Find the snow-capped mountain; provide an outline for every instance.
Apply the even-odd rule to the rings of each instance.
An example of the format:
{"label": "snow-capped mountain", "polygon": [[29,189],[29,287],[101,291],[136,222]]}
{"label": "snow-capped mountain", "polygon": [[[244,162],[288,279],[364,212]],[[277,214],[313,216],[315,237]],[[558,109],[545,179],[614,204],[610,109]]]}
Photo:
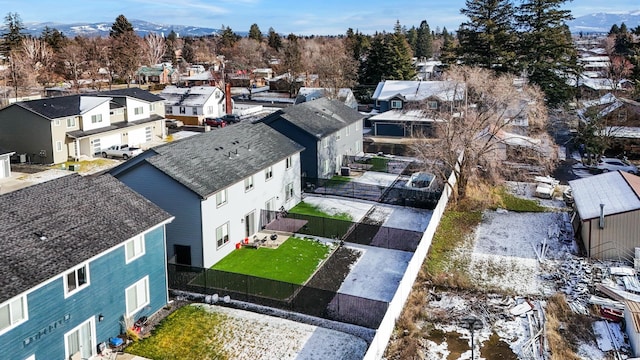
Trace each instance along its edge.
{"label": "snow-capped mountain", "polygon": [[[90,23],[83,23],[65,24],[49,22],[43,23],[25,23],[25,32],[34,36],[39,36],[45,27],[54,28],[61,32],[67,37],[72,38],[78,35],[83,36],[108,36],[114,22]],[[180,36],[178,37],[197,36],[212,35],[220,33],[219,29],[182,25],[177,25],[157,24],[141,20],[129,20],[137,34],[142,36],[153,33],[168,35],[172,30]]]}
{"label": "snow-capped mountain", "polygon": [[574,20],[568,22],[568,24],[572,33],[576,33],[580,32],[587,33],[608,33],[611,28],[614,24],[620,25],[624,22],[628,29],[632,29],[640,25],[640,10],[636,10],[624,13],[595,13],[575,18]]}

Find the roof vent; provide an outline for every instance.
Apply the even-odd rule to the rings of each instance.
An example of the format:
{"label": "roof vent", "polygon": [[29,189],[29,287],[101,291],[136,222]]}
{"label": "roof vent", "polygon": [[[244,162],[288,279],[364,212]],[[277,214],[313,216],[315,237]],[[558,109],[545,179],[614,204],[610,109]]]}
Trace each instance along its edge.
{"label": "roof vent", "polygon": [[43,232],[34,232],[34,233],[39,239],[45,241],[43,240],[47,240],[47,238],[44,234]]}

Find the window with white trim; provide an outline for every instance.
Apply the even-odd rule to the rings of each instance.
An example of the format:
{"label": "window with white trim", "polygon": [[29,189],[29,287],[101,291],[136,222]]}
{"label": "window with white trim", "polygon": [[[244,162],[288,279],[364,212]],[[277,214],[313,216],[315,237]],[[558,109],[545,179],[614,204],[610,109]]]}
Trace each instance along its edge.
{"label": "window with white trim", "polygon": [[139,235],[127,241],[125,244],[126,264],[140,257],[145,254],[145,242],[144,235]]}
{"label": "window with white trim", "polygon": [[325,159],[323,162],[323,174],[327,174],[329,173],[330,163],[328,159]]}
{"label": "window with white trim", "polygon": [[193,115],[197,115],[198,113],[198,108],[196,107],[192,107],[192,113]]}
{"label": "window with white trim", "polygon": [[273,176],[273,169],[271,165],[270,167],[266,168],[265,171],[265,181],[270,180]]}
{"label": "window with white trim", "polygon": [[102,122],[102,114],[95,114],[91,116],[91,123],[97,123]]}
{"label": "window with white trim", "polygon": [[359,129],[359,121],[354,124],[355,126],[355,131],[358,131]]}
{"label": "window with white trim", "polygon": [[254,186],[253,175],[244,180],[245,193],[247,191],[248,191],[252,190]]}
{"label": "window with white trim", "polygon": [[400,100],[391,100],[390,103],[390,107],[393,109],[402,109],[402,101]]}
{"label": "window with white trim", "polygon": [[227,189],[225,189],[221,191],[217,193],[216,194],[216,206],[219,207],[227,203]]}
{"label": "window with white trim", "polygon": [[72,128],[76,126],[76,119],[72,117],[71,118],[67,118],[66,123],[67,121],[67,128]]}
{"label": "window with white trim", "polygon": [[340,131],[336,132],[336,141],[339,141],[341,138]]}
{"label": "window with white trim", "polygon": [[358,154],[361,150],[361,143],[360,141],[356,141],[355,146],[355,150]]}
{"label": "window with white trim", "polygon": [[217,228],[216,229],[216,242],[217,248],[218,248],[229,242],[229,224],[228,222]]}
{"label": "window with white trim", "polygon": [[345,136],[349,136],[350,132],[350,125],[346,127],[345,130]]}
{"label": "window with white trim", "polygon": [[149,107],[150,112],[155,112],[156,108],[156,104],[155,103],[151,103],[150,102]]}
{"label": "window with white trim", "polygon": [[208,115],[213,114],[214,110],[214,107],[212,106],[208,106],[207,109],[207,111],[205,115]]}
{"label": "window with white trim", "polygon": [[55,119],[54,121],[54,125],[56,126],[60,126],[61,122],[60,123],[60,119]]}
{"label": "window with white trim", "polygon": [[180,107],[179,110],[180,114],[185,114],[186,112],[186,108],[184,107]]}
{"label": "window with white trim", "polygon": [[127,316],[133,316],[140,310],[150,303],[149,288],[149,278],[150,277],[146,276],[125,290],[126,304],[126,312]]}
{"label": "window with white trim", "polygon": [[293,183],[287,183],[285,189],[285,201],[287,201],[291,200],[294,196],[294,192]]}
{"label": "window with white trim", "polygon": [[144,112],[144,110],[142,106],[138,107],[135,107],[134,110],[134,114],[137,115],[142,115]]}
{"label": "window with white trim", "polygon": [[88,264],[86,263],[68,272],[64,276],[64,282],[65,298],[85,288],[89,285],[89,273]]}
{"label": "window with white trim", "polygon": [[292,166],[292,158],[291,156],[286,158],[286,169],[290,169]]}
{"label": "window with white trim", "polygon": [[438,109],[438,102],[433,100],[429,100],[431,101],[428,101],[428,108],[434,110]]}
{"label": "window with white trim", "polygon": [[24,322],[28,320],[27,299],[26,295],[22,295],[0,305],[0,334],[4,333]]}
{"label": "window with white trim", "polygon": [[61,152],[62,150],[62,142],[60,141],[56,141],[56,152]]}

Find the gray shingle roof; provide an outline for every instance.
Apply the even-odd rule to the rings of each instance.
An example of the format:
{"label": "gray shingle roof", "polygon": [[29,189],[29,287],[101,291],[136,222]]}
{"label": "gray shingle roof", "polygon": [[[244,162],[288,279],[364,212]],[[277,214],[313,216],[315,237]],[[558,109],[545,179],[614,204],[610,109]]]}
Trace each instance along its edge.
{"label": "gray shingle roof", "polygon": [[[0,303],[17,295],[89,259],[170,218],[170,215],[111,176],[84,177],[74,174],[8,193],[0,196],[0,271]],[[42,240],[39,235],[47,238]]]}
{"label": "gray shingle roof", "polygon": [[164,101],[161,97],[151,93],[150,92],[136,87],[128,88],[100,92],[95,94],[101,96],[125,96],[130,97],[149,102],[153,102]]}
{"label": "gray shingle roof", "polygon": [[80,106],[80,95],[72,95],[68,96],[64,96],[47,98],[16,103],[15,105],[34,112],[49,119],[53,119],[78,115],[81,113]]}
{"label": "gray shingle roof", "polygon": [[153,148],[157,154],[146,159],[147,162],[196,193],[203,198],[207,198],[215,193],[288,157],[302,151],[303,147],[266,125],[261,123],[242,122]]}
{"label": "gray shingle roof", "polygon": [[297,126],[306,132],[319,139],[335,132],[351,124],[362,120],[364,116],[357,111],[347,106],[338,100],[334,100],[326,98],[321,98],[315,100],[288,107],[265,118],[263,121],[268,122],[272,121],[280,117]]}

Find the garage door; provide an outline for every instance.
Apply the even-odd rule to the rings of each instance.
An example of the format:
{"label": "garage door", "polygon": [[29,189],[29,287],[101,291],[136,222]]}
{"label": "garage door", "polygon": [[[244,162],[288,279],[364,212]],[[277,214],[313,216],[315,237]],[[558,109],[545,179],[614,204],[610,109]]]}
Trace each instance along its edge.
{"label": "garage door", "polygon": [[121,136],[120,134],[115,134],[111,135],[106,135],[99,138],[94,138],[91,142],[94,154],[100,153],[101,150],[109,147],[113,145],[117,145],[122,143]]}
{"label": "garage door", "polygon": [[375,126],[375,135],[380,136],[405,136],[404,127],[403,125],[392,124],[388,124],[376,123]]}
{"label": "garage door", "polygon": [[128,133],[128,144],[131,146],[138,146],[146,142],[146,139],[145,128],[139,128],[141,129],[130,130]]}

